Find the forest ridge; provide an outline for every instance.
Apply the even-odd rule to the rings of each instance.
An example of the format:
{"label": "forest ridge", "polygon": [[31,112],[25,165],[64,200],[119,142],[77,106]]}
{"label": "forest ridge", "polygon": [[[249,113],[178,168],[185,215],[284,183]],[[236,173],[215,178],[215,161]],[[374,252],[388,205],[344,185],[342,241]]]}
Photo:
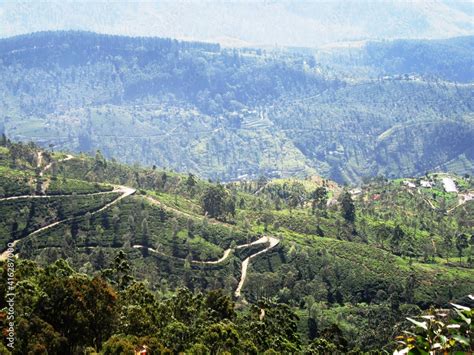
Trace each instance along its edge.
{"label": "forest ridge", "polygon": [[472,172],[473,164],[472,57],[473,37],[428,41],[417,40],[370,42],[358,49],[296,49],[223,48],[216,44],[177,41],[169,39],[120,37],[81,32],[43,32],[0,40],[1,108],[1,130],[14,140],[33,140],[45,147],[51,145],[69,151],[93,152],[99,148],[106,157],[114,157],[126,163],[138,163],[198,174],[203,177],[227,181],[244,178],[306,176],[317,174],[340,182],[356,182],[378,175],[392,177],[423,175],[428,171],[452,171],[460,174]]}

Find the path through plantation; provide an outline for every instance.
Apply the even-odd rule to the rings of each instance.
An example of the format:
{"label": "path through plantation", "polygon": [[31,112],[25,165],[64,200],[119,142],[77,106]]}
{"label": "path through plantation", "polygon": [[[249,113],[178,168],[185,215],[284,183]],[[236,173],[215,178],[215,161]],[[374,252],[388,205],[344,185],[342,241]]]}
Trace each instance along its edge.
{"label": "path through plantation", "polygon": [[[124,198],[131,195],[135,193],[136,190],[132,188],[124,186],[115,186],[113,191],[104,192],[88,194],[80,195],[83,196],[87,196],[103,194],[120,193],[122,194],[111,202],[108,203],[99,209],[90,213],[93,215],[100,213],[105,210],[114,205]],[[38,234],[44,231],[63,223],[74,220],[77,216],[57,221],[42,227],[23,237],[15,240],[11,242],[13,248],[21,240]],[[20,199],[24,199],[28,198],[32,199],[43,198],[49,198],[61,196],[72,196],[70,195],[57,195],[45,196],[43,195],[39,196],[33,195],[31,196],[22,196],[12,197],[1,199],[0,198],[0,202],[5,200]],[[6,250],[0,254],[0,261],[7,260],[9,252]]]}
{"label": "path through plantation", "polygon": [[[235,246],[235,248],[229,248],[225,250],[223,255],[220,259],[208,261],[191,261],[196,264],[219,264],[225,261],[230,255],[232,251],[249,247],[260,244],[268,244],[268,246],[264,249],[252,254],[242,261],[241,277],[237,288],[234,293],[237,298],[241,298],[241,291],[246,280],[248,267],[251,259],[257,256],[267,252],[279,244],[280,240],[271,236],[263,236],[257,240],[250,243]],[[116,185],[112,191],[101,192],[86,194],[82,194],[79,196],[86,196],[101,195],[115,193],[120,193],[120,196],[105,205],[96,211],[91,212],[91,215],[98,214],[109,208],[130,195],[135,194],[136,190],[130,187]],[[12,247],[16,246],[18,242],[29,237],[39,234],[60,224],[74,220],[79,216],[74,216],[51,223],[36,230],[23,237],[12,241]],[[72,197],[72,195],[22,195],[3,198],[0,198],[0,202],[5,201],[24,199],[44,199],[60,197]],[[174,213],[191,218],[196,218],[196,216],[166,205],[154,197],[147,196],[146,199],[151,203],[159,206]],[[158,250],[141,245],[133,245],[132,248],[142,249],[146,249],[150,252],[167,256]],[[0,255],[0,261],[6,260],[10,254],[6,248]],[[37,165],[40,168],[43,160],[42,152],[38,152]],[[53,162],[51,162],[41,170],[40,175],[41,178],[45,171],[51,168]],[[229,227],[233,226],[216,220],[210,220],[210,224],[223,224]],[[74,158],[72,155],[67,155],[66,158],[57,161],[58,163],[70,160]]]}
{"label": "path through plantation", "polygon": [[[254,243],[255,245],[258,241],[260,243],[264,243],[268,242],[269,246],[266,248],[256,253],[251,255],[245,259],[242,263],[242,267],[241,278],[237,288],[235,292],[235,296],[240,299],[241,294],[241,290],[245,282],[247,274],[247,271],[250,260],[258,255],[265,253],[277,245],[280,241],[279,239],[270,236],[266,236],[261,238],[255,242]],[[244,247],[246,246],[242,246],[240,247]],[[239,246],[236,247],[239,248]]]}
{"label": "path through plantation", "polygon": [[[58,163],[70,160],[74,158],[75,157],[67,153],[66,158],[58,160],[57,163]],[[42,169],[41,176],[46,170],[50,169],[53,163],[54,162],[50,162],[48,165],[47,164],[43,170]]]}
{"label": "path through plantation", "polygon": [[[251,259],[259,255],[267,252],[278,244],[279,244],[280,240],[274,237],[270,236],[262,236],[261,238],[253,242],[236,246],[235,249],[240,249],[248,247],[259,244],[264,244],[269,243],[268,247],[253,254],[248,257],[242,261],[242,265],[241,276],[238,286],[234,294],[237,298],[241,298],[241,291],[246,280],[247,274],[247,270]],[[213,261],[192,261],[192,263],[199,264],[218,264],[224,262],[229,256],[234,249],[230,248],[225,250],[223,255],[220,259]],[[167,255],[155,249],[141,245],[133,245],[133,248],[141,249],[145,249],[149,252],[165,256]]]}

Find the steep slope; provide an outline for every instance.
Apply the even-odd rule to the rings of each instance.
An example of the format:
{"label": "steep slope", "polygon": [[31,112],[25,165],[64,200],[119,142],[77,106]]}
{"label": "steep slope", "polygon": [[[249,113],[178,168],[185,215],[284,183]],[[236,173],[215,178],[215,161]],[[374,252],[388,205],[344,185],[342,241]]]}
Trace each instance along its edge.
{"label": "steep slope", "polygon": [[[459,173],[469,172],[472,165],[472,84],[460,84],[412,75],[373,79],[343,80],[332,78],[333,74],[316,63],[311,55],[284,51],[268,52],[257,49],[235,50],[222,49],[218,45],[153,38],[132,38],[77,32],[54,32],[9,38],[0,41],[0,67],[2,96],[0,104],[3,113],[1,129],[14,139],[33,139],[45,146],[52,144],[60,149],[89,152],[99,149],[107,156],[132,164],[137,162],[196,173],[203,177],[224,180],[265,175],[274,177],[305,176],[316,173],[341,182],[360,181],[363,177],[384,174],[392,177],[418,175],[430,170],[454,166]],[[458,61],[452,60],[442,72],[456,77]],[[439,51],[433,46],[432,58]]]}
{"label": "steep slope", "polygon": [[470,84],[460,85],[449,83],[433,83],[411,78],[390,78],[385,80],[358,82],[305,99],[283,100],[274,105],[268,115],[278,128],[285,133],[312,163],[318,172],[339,182],[346,181],[359,181],[363,177],[374,176],[381,174],[391,177],[419,175],[431,170],[442,168],[448,161],[457,166],[458,173],[472,172],[471,163],[474,156],[474,149],[471,143],[474,138],[474,126],[471,97],[474,86]]}

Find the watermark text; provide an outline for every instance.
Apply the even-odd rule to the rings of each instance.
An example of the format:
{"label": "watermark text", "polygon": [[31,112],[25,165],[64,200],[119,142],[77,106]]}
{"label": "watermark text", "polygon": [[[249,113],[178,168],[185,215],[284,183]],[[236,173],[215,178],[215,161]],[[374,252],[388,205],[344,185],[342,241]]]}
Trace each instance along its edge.
{"label": "watermark text", "polygon": [[16,297],[15,288],[15,262],[14,247],[13,243],[8,243],[6,266],[7,266],[7,288],[5,298],[7,306],[6,308],[7,326],[6,333],[7,347],[13,350],[15,346],[16,335],[15,330],[15,295]]}

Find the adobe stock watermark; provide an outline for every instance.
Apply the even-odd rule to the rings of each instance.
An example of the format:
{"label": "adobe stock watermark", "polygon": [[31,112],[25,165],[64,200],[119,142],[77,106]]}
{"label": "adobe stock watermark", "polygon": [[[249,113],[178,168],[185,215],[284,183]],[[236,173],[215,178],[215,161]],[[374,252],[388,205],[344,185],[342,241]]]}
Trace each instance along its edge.
{"label": "adobe stock watermark", "polygon": [[15,295],[16,297],[15,288],[15,267],[14,244],[9,242],[7,245],[8,249],[6,250],[7,254],[7,288],[5,298],[7,305],[6,309],[7,317],[7,329],[6,336],[7,344],[6,344],[9,349],[13,350],[15,346],[16,335],[15,332]]}

